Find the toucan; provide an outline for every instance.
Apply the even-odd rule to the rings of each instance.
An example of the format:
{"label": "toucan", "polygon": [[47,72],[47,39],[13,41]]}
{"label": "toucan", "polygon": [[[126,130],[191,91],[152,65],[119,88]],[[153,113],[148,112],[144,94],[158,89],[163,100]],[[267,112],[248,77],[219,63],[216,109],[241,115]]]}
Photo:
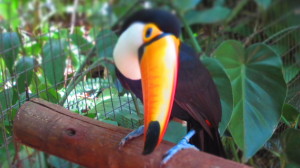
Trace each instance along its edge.
{"label": "toucan", "polygon": [[224,157],[225,155],[218,130],[218,125],[222,117],[220,98],[217,89],[209,72],[200,61],[198,55],[192,47],[180,41],[179,36],[181,32],[181,25],[179,20],[175,15],[168,11],[160,9],[143,9],[134,13],[125,19],[120,30],[120,35],[113,51],[113,56],[116,68],[116,75],[124,88],[129,90],[135,94],[144,104],[144,125],[126,136],[121,142],[121,146],[125,144],[128,140],[144,134],[144,147],[143,154],[151,154],[162,140],[167,128],[169,120],[175,117],[187,122],[188,138],[183,138],[190,142],[184,142],[184,147],[179,147],[179,150],[191,147],[195,147],[203,151],[219,156]]}

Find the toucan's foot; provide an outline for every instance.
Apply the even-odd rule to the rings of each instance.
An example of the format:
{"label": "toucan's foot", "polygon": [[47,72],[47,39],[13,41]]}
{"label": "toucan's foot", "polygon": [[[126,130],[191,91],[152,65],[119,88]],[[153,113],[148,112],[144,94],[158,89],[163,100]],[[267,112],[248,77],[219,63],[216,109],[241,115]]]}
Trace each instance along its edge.
{"label": "toucan's foot", "polygon": [[141,126],[137,129],[131,132],[123,138],[119,144],[119,150],[130,140],[140,136],[144,134],[144,125]]}
{"label": "toucan's foot", "polygon": [[192,131],[189,131],[187,135],[175,146],[170,149],[163,157],[163,159],[161,163],[162,166],[166,164],[176,153],[182,150],[192,148],[190,149],[200,150],[197,147],[189,143],[190,138],[195,134],[195,130],[190,130]]}

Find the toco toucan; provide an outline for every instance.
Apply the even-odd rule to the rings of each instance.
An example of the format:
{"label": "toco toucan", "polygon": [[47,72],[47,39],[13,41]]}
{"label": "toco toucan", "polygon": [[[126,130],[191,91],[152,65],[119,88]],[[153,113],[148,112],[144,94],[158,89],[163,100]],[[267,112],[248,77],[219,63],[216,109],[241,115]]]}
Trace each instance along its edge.
{"label": "toco toucan", "polygon": [[120,31],[120,36],[114,49],[113,55],[116,67],[116,75],[124,87],[134,93],[144,103],[144,125],[127,136],[120,142],[123,146],[127,140],[140,135],[144,133],[144,149],[143,154],[150,154],[162,140],[169,122],[170,118],[175,117],[187,121],[187,125],[191,144],[185,143],[189,148],[194,145],[199,149],[218,156],[224,156],[224,152],[218,130],[218,125],[221,120],[221,108],[220,99],[215,85],[208,71],[200,61],[198,56],[194,49],[179,40],[179,36],[181,28],[180,23],[176,16],[165,10],[153,9],[144,9],[134,13],[125,20]]}

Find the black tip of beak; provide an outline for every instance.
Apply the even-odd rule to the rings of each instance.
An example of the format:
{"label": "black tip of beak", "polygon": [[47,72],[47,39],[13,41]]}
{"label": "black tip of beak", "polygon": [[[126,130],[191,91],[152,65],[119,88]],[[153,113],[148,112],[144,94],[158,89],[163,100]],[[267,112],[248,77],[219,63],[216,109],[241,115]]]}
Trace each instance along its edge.
{"label": "black tip of beak", "polygon": [[159,139],[160,131],[160,126],[158,121],[153,121],[149,123],[148,129],[146,135],[146,139],[145,141],[143,154],[146,155],[152,153],[157,145]]}

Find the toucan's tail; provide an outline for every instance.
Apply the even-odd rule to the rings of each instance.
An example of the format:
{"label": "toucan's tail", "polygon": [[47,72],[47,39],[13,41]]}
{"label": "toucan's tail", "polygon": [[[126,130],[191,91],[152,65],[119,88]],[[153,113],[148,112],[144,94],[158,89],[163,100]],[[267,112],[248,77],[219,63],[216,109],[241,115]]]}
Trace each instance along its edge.
{"label": "toucan's tail", "polygon": [[196,134],[190,139],[190,143],[196,146],[197,147],[202,151],[218,156],[225,158],[226,158],[225,152],[222,144],[221,139],[217,128],[211,128],[211,133],[213,137],[212,137],[203,129],[196,129],[192,127],[190,126],[192,125],[188,125],[188,130],[190,129],[194,129],[196,130]]}

